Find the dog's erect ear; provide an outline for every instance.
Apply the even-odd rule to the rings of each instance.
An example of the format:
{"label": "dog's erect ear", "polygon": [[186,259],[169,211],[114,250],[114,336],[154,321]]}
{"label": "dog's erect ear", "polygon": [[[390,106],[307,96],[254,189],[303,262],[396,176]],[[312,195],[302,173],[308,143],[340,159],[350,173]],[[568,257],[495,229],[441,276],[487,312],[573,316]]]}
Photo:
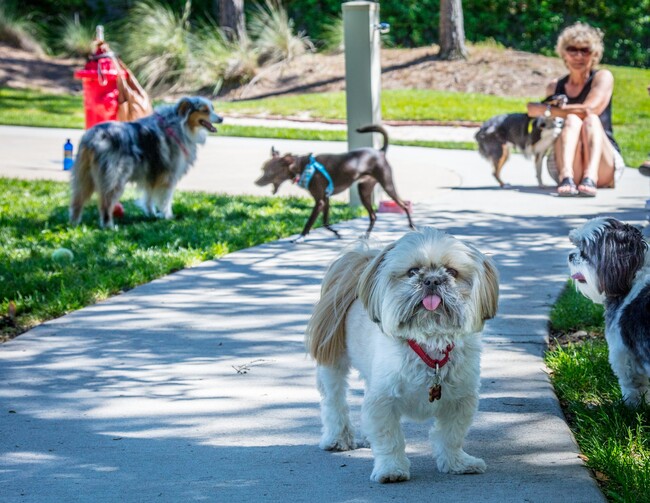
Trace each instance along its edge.
{"label": "dog's erect ear", "polygon": [[192,111],[194,111],[194,104],[191,98],[187,97],[183,97],[178,103],[176,107],[176,114],[183,118],[187,118]]}
{"label": "dog's erect ear", "polygon": [[287,165],[289,170],[292,174],[297,175],[301,173],[300,168],[298,164],[298,157],[290,154],[286,154],[282,159]]}
{"label": "dog's erect ear", "polygon": [[384,263],[387,254],[396,247],[394,242],[383,249],[368,265],[361,274],[358,285],[358,295],[364,306],[370,319],[376,323],[381,323],[381,302],[386,292],[379,283],[379,272]]}
{"label": "dog's erect ear", "polygon": [[555,94],[557,95],[552,95],[545,98],[542,103],[551,105],[561,107],[568,103],[568,97],[563,94]]}
{"label": "dog's erect ear", "polygon": [[648,246],[644,239],[640,230],[634,226],[611,219],[608,223],[610,227],[606,229],[602,237],[598,252],[597,274],[600,282],[600,288],[606,296],[624,296],[628,294],[632,286],[635,275],[644,264],[645,256]]}
{"label": "dog's erect ear", "polygon": [[271,149],[271,154],[272,158],[278,158],[280,156],[280,152],[278,151],[272,146]]}

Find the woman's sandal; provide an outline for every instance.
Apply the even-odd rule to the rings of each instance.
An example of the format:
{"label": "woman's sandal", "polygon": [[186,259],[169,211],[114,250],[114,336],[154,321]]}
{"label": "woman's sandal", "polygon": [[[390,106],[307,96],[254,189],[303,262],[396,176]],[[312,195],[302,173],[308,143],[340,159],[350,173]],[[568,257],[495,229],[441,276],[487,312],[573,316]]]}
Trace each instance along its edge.
{"label": "woman's sandal", "polygon": [[578,187],[579,194],[583,197],[595,197],[597,192],[596,183],[592,179],[588,177],[584,177]]}
{"label": "woman's sandal", "polygon": [[[574,181],[572,177],[565,177],[558,186],[558,193],[557,191],[559,197],[571,197],[578,196],[579,192]],[[564,187],[569,187],[569,190],[565,191],[560,191],[559,189]]]}

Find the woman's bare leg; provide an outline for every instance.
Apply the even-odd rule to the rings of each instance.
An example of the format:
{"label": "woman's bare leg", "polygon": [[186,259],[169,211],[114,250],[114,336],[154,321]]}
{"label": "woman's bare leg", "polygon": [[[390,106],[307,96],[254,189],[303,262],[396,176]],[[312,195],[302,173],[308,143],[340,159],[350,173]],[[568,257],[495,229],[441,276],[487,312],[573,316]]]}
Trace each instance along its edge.
{"label": "woman's bare leg", "polygon": [[[582,141],[585,146],[585,155],[584,174],[582,178],[587,177],[591,178],[596,183],[598,187],[604,187],[611,186],[614,180],[614,149],[606,135],[601,122],[598,116],[594,114],[589,114],[585,119],[583,128],[581,133]],[[579,187],[580,190],[585,190],[585,187]]]}
{"label": "woman's bare leg", "polygon": [[[559,181],[561,181],[568,177],[575,178],[580,174],[574,172],[574,167],[578,167],[582,163],[576,163],[576,156],[580,144],[583,121],[575,115],[570,115],[566,118],[562,132],[555,144],[555,157],[557,165]],[[568,193],[572,188],[566,187],[558,187],[558,193]]]}

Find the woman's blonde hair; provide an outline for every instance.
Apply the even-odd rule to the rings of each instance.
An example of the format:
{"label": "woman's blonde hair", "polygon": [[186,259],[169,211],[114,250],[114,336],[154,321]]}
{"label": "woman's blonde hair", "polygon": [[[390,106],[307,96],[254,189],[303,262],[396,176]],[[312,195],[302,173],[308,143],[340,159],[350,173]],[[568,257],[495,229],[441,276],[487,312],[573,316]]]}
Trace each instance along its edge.
{"label": "woman's blonde hair", "polygon": [[556,51],[559,56],[564,59],[566,48],[570,46],[586,46],[590,48],[591,52],[591,63],[592,67],[599,63],[603,54],[603,32],[599,29],[591,26],[585,23],[578,22],[565,28],[559,35],[556,47]]}

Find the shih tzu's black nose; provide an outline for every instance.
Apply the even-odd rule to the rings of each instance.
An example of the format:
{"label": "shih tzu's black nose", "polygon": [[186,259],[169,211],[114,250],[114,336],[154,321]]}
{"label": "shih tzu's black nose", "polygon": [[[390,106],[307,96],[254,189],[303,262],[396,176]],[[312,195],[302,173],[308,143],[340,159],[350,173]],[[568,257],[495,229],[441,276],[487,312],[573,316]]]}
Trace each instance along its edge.
{"label": "shih tzu's black nose", "polygon": [[571,252],[569,255],[569,261],[574,262],[577,257],[577,252]]}
{"label": "shih tzu's black nose", "polygon": [[426,287],[438,286],[442,284],[444,280],[445,279],[436,277],[434,278],[429,277],[424,280],[423,283]]}

